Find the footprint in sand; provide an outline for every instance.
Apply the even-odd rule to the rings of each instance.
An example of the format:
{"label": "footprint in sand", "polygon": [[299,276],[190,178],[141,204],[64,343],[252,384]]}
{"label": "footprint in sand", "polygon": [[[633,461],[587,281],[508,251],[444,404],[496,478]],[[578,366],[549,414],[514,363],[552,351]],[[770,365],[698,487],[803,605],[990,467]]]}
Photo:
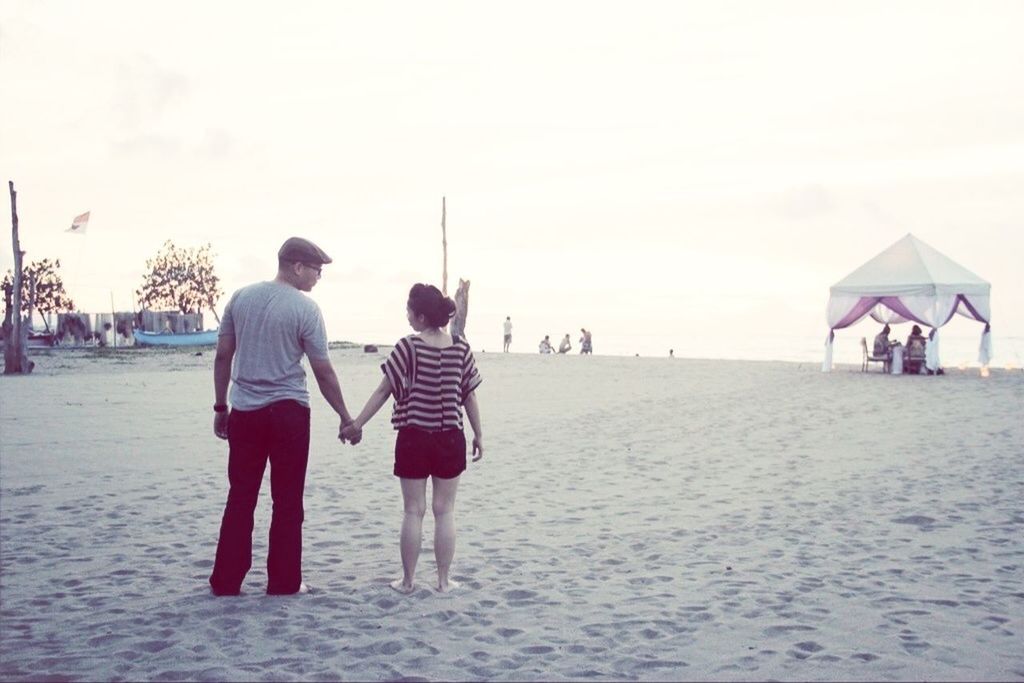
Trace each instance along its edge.
{"label": "footprint in sand", "polygon": [[921,641],[918,636],[911,634],[904,634],[900,636],[902,646],[909,654],[918,654],[931,648],[931,644],[926,641]]}
{"label": "footprint in sand", "polygon": [[794,625],[778,625],[769,627],[763,630],[766,636],[771,636],[786,635],[792,632],[817,630],[813,627],[805,625],[796,624]]}
{"label": "footprint in sand", "polygon": [[537,597],[537,592],[526,590],[510,590],[503,594],[505,598],[511,601],[520,601],[527,600]]}
{"label": "footprint in sand", "polygon": [[879,656],[871,653],[856,653],[852,655],[851,654],[851,658],[860,660],[866,662],[871,662],[879,659]]}
{"label": "footprint in sand", "polygon": [[111,644],[121,639],[125,638],[125,636],[120,634],[106,634],[108,635],[97,636],[88,640],[87,643],[90,647],[103,647]]}
{"label": "footprint in sand", "polygon": [[922,530],[928,530],[936,523],[937,519],[922,515],[911,515],[902,517],[894,518],[891,521],[898,524],[912,525],[917,527]]}
{"label": "footprint in sand", "polygon": [[140,649],[152,654],[171,647],[171,643],[163,640],[154,640],[152,641],[147,641],[140,643],[135,646]]}
{"label": "footprint in sand", "polygon": [[809,653],[814,653],[819,652],[825,649],[823,646],[813,641],[804,641],[795,644],[794,647],[801,651]]}

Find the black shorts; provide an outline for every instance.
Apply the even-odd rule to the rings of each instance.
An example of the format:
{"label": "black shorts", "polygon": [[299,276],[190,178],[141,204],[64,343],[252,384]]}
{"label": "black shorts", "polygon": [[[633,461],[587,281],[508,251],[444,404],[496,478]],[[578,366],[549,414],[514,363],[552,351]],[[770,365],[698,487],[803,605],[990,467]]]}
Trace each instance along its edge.
{"label": "black shorts", "polygon": [[466,468],[466,440],[462,430],[456,429],[434,432],[412,427],[404,427],[399,430],[395,447],[394,475],[401,478],[412,479],[424,479],[431,476],[443,479],[452,479],[459,476]]}

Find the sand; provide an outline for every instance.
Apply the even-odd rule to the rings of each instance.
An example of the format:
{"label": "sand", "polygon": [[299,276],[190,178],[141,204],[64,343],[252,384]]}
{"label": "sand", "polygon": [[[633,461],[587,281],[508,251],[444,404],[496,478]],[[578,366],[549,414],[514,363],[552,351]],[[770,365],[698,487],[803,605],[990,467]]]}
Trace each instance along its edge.
{"label": "sand", "polygon": [[[464,475],[458,501],[459,542],[453,573],[462,588],[450,596],[433,593],[432,525],[428,511],[416,592],[405,598],[387,587],[401,573],[397,549],[402,500],[391,470],[393,433],[383,410],[355,449],[336,442],[336,420],[316,396],[306,502],[304,577],[314,590],[305,596],[264,596],[269,481],[257,513],[253,568],[238,598],[213,598],[207,586],[226,489],[226,446],[212,435],[212,355],[132,351],[111,354],[64,352],[32,356],[39,366],[34,376],[0,378],[0,678],[7,680],[528,680],[763,680],[1021,680],[1024,672],[1024,373],[994,370],[989,378],[954,370],[942,377],[893,377],[846,368],[825,376],[816,364],[636,358],[478,354],[487,455]],[[380,356],[338,350],[334,355],[349,405],[358,410],[378,380]]]}

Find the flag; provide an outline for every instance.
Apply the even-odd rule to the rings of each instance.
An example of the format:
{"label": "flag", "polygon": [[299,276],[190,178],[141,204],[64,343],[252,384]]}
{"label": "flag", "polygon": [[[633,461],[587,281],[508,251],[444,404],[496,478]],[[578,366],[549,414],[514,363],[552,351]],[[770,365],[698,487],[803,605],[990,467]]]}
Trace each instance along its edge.
{"label": "flag", "polygon": [[71,226],[66,232],[81,234],[85,234],[91,212],[87,212],[76,217],[75,217]]}

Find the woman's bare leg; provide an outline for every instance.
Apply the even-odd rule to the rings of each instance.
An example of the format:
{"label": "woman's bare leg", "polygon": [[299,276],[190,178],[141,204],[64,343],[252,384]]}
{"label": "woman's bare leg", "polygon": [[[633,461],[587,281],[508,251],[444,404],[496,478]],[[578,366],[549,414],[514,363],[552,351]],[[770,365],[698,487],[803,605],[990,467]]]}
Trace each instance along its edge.
{"label": "woman's bare leg", "polygon": [[455,552],[456,532],[454,512],[455,501],[459,477],[444,480],[433,476],[432,509],[435,520],[434,550],[438,574],[438,582],[437,589],[442,592],[446,592],[451,589],[457,587],[457,583],[449,579],[449,572]]}
{"label": "woman's bare leg", "polygon": [[421,546],[422,534],[422,523],[426,508],[426,479],[412,479],[400,478],[404,504],[404,513],[400,537],[400,551],[403,568],[403,578],[392,582],[390,586],[400,593],[410,593],[415,589],[414,582],[415,570]]}

